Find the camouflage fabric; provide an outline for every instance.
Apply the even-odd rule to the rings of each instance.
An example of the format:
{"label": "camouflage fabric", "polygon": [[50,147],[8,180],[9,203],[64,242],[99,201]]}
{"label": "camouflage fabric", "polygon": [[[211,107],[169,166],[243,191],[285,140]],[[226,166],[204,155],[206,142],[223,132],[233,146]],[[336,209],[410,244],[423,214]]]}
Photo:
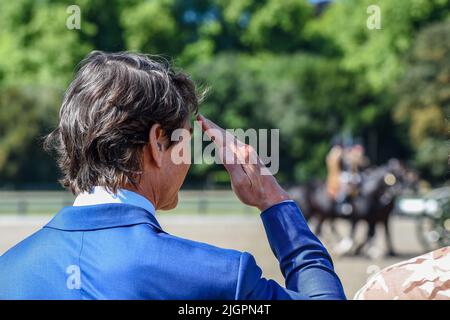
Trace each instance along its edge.
{"label": "camouflage fabric", "polygon": [[384,269],[372,277],[356,294],[354,299],[361,300],[450,300],[450,247],[445,247],[435,251],[398,263]]}

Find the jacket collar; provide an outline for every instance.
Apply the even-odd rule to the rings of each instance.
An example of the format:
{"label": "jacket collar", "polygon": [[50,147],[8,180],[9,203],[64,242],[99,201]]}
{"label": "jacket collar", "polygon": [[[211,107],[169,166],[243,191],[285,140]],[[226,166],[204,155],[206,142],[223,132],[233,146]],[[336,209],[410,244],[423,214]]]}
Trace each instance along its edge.
{"label": "jacket collar", "polygon": [[140,194],[124,189],[120,189],[115,193],[108,191],[105,187],[99,186],[94,186],[90,192],[85,192],[78,195],[74,202],[73,206],[82,206],[103,204],[112,203],[120,203],[132,205],[143,208],[155,216],[155,208],[151,202]]}
{"label": "jacket collar", "polygon": [[50,222],[45,227],[67,231],[79,231],[94,230],[135,225],[140,224],[147,224],[151,225],[160,231],[163,231],[160,225],[156,219],[153,212],[150,212],[140,207],[127,204],[116,204],[105,204],[78,206],[70,206],[62,208]]}

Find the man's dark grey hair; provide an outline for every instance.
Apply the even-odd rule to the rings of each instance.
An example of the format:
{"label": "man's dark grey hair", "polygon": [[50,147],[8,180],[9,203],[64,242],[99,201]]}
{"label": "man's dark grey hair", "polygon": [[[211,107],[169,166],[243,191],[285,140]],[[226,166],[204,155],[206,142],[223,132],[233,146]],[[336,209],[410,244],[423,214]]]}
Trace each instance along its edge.
{"label": "man's dark grey hair", "polygon": [[68,188],[75,194],[91,190],[95,186],[103,186],[114,192],[127,183],[136,184],[142,172],[142,151],[144,146],[148,144],[150,128],[157,123],[161,125],[170,143],[170,138],[173,131],[184,126],[191,114],[197,114],[199,99],[194,82],[184,73],[174,71],[166,61],[158,61],[146,55],[133,53],[108,53],[93,51],[81,63],[75,78],[66,91],[60,112],[59,126],[46,137],[44,146],[49,151],[56,149],[58,164],[63,174],[61,182],[64,187]]}

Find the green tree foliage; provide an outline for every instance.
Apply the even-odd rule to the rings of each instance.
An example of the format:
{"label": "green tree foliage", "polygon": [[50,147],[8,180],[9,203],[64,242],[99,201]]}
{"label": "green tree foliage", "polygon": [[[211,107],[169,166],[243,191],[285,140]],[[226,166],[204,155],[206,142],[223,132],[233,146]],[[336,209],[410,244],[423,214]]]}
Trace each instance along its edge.
{"label": "green tree foliage", "polygon": [[[392,115],[397,99],[397,85],[403,75],[410,67],[407,63],[407,57],[415,40],[416,36],[420,30],[437,21],[448,19],[450,11],[450,0],[399,0],[395,1],[385,0],[372,1],[368,0],[346,0],[336,2],[326,10],[322,17],[311,22],[305,32],[316,37],[320,36],[333,44],[329,46],[340,52],[340,67],[354,75],[355,93],[364,99],[356,99],[357,105],[348,105],[347,120],[351,123],[349,127],[352,132],[366,136],[376,136],[378,153],[388,150],[394,150],[391,155],[414,157],[424,173],[441,181],[445,179],[443,175],[446,165],[442,160],[448,149],[440,140],[431,139],[419,147],[416,142],[404,138],[403,126],[393,126]],[[367,9],[369,5],[376,5],[380,8],[381,18],[381,30],[364,28],[369,15]],[[431,150],[436,154],[440,154],[440,165],[436,168],[431,169],[430,162],[424,160]],[[443,113],[434,113],[434,120],[441,116],[439,123],[443,122],[445,118]],[[414,96],[411,92],[420,88],[409,87],[403,94]],[[417,122],[426,122],[427,117],[424,113],[415,117],[420,118]],[[411,144],[415,144],[415,155],[407,152]],[[423,47],[424,52],[428,52],[429,48]],[[423,79],[423,85],[430,79]],[[386,134],[386,128],[391,133]],[[386,127],[386,122],[391,125]],[[429,69],[430,72],[437,71]],[[380,158],[384,158],[381,153]]]}
{"label": "green tree foliage", "polygon": [[56,168],[49,156],[42,149],[43,137],[51,131],[56,121],[57,115],[55,107],[58,103],[62,91],[46,87],[26,86],[10,86],[0,90],[0,119],[1,123],[0,130],[0,180],[3,186],[15,186],[19,180],[22,186],[35,186],[37,180],[55,186],[58,177]]}
{"label": "green tree foliage", "polygon": [[[433,21],[440,20],[449,15],[450,9],[450,0],[398,0],[394,1],[388,0],[344,0],[337,1],[324,13],[323,17],[310,24],[308,32],[312,34],[318,33],[335,43],[342,53],[342,63],[345,68],[361,75],[375,92],[381,94],[395,82],[402,73],[404,67],[403,56],[410,48],[417,30]],[[366,27],[368,16],[367,8],[372,5],[376,5],[380,8],[381,18],[381,29],[370,29]]]}
{"label": "green tree foliage", "polygon": [[307,45],[303,30],[308,21],[310,21],[313,15],[313,7],[305,1],[291,0],[283,1],[268,1],[252,14],[248,24],[248,28],[243,35],[243,41],[248,44],[256,50],[266,50],[276,52],[287,52],[298,51],[298,48]]}
{"label": "green tree foliage", "polygon": [[201,62],[189,69],[196,80],[210,85],[209,95],[202,107],[202,113],[214,119],[219,119],[222,124],[228,128],[279,128],[281,133],[280,141],[281,169],[280,177],[286,181],[305,181],[318,175],[323,177],[325,173],[324,159],[334,134],[347,127],[351,127],[358,112],[357,107],[364,98],[364,92],[358,93],[358,88],[355,88],[353,75],[341,69],[337,61],[324,58],[320,56],[304,54],[286,55],[262,54],[257,56],[248,55],[224,54],[207,63]]}
{"label": "green tree foliage", "polygon": [[396,119],[400,122],[406,124],[409,129],[409,137],[413,146],[417,151],[416,161],[418,166],[429,175],[435,178],[444,176],[448,170],[448,143],[450,136],[450,127],[449,123],[450,111],[450,20],[430,26],[420,32],[413,47],[405,74],[399,86],[399,100],[396,110]]}
{"label": "green tree foliage", "polygon": [[[417,33],[432,23],[445,20],[450,11],[450,0],[335,0],[321,13],[307,0],[76,0],[69,3],[64,0],[17,0],[0,2],[0,187],[19,187],[27,183],[46,184],[56,182],[54,163],[41,150],[39,139],[55,125],[62,94],[73,76],[74,67],[92,49],[111,51],[130,50],[165,56],[190,72],[199,84],[210,87],[210,93],[201,108],[202,112],[229,128],[280,128],[281,166],[279,176],[283,181],[294,183],[325,175],[324,160],[333,136],[338,133],[363,137],[368,144],[372,160],[381,162],[392,156],[415,157],[416,163],[427,175],[439,178],[445,167],[431,168],[431,154],[443,153],[444,136],[442,130],[448,130],[442,118],[445,113],[445,86],[438,88],[438,71],[444,71],[444,62],[431,62],[423,57],[445,49],[438,46],[439,40],[422,40],[429,37],[441,37],[442,31],[428,31],[412,48]],[[216,166],[194,166],[188,183],[216,182],[226,180],[223,170]],[[370,30],[366,27],[367,7],[373,4],[380,5],[382,30]],[[81,8],[81,30],[66,29],[67,7],[73,4]],[[391,114],[396,102],[400,126],[394,126]],[[422,97],[417,96],[423,87],[430,88]],[[410,137],[406,139],[404,127],[409,127]],[[401,78],[401,91],[395,91]],[[408,153],[410,146],[415,153]],[[407,91],[415,91],[409,97]]]}
{"label": "green tree foliage", "polygon": [[[20,83],[49,84],[53,86],[64,86],[70,79],[74,67],[79,61],[92,47],[80,41],[80,34],[66,29],[66,11],[67,5],[61,2],[51,1],[17,0],[19,1],[0,1],[0,78],[2,84]],[[86,22],[86,30],[91,29]]]}

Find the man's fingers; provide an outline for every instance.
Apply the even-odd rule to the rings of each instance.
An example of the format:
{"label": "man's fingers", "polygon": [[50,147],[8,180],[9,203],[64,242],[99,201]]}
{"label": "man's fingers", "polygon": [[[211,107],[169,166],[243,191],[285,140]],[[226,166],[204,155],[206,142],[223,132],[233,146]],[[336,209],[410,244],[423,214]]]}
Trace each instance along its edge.
{"label": "man's fingers", "polygon": [[215,144],[216,144],[220,159],[224,165],[236,163],[235,158],[237,157],[236,153],[237,153],[236,143],[235,142],[236,140],[234,136],[225,130],[220,127],[210,120],[200,115],[196,118],[201,122],[202,129]]}
{"label": "man's fingers", "polygon": [[202,129],[214,142],[220,146],[224,146],[225,136],[225,130],[220,127],[210,120],[200,115],[197,115],[197,120],[201,122]]}
{"label": "man's fingers", "polygon": [[240,174],[239,171],[242,171],[242,169],[237,163],[237,150],[234,136],[225,130],[220,127],[210,120],[200,115],[196,119],[201,122],[202,129],[216,145],[216,149],[218,153],[220,159],[225,167],[229,173],[233,175]]}
{"label": "man's fingers", "polygon": [[[225,147],[229,150],[226,150],[225,155],[235,155],[234,163],[246,163],[243,161],[247,156],[246,151],[251,147],[242,142],[229,132],[225,130],[210,120],[200,115],[196,118],[202,123],[202,130],[220,147]],[[229,158],[229,164],[234,159]],[[252,159],[254,159],[254,155],[252,155]]]}
{"label": "man's fingers", "polygon": [[235,136],[225,130],[210,120],[200,115],[196,118],[202,123],[202,129],[219,147],[223,147],[227,145],[236,145],[238,141]]}
{"label": "man's fingers", "polygon": [[202,123],[202,127],[203,131],[207,131],[209,129],[219,129],[224,130],[216,124],[210,120],[199,114],[196,119]]}
{"label": "man's fingers", "polygon": [[[196,119],[201,122],[202,129],[218,147],[219,157],[227,170],[232,174],[232,171],[242,173],[239,171],[250,171],[248,172],[241,172],[247,176],[254,176],[257,170],[263,166],[261,161],[258,156],[256,151],[251,146],[244,143],[239,140],[232,134],[219,126],[210,120],[200,115]],[[249,168],[253,166],[256,168]]]}

